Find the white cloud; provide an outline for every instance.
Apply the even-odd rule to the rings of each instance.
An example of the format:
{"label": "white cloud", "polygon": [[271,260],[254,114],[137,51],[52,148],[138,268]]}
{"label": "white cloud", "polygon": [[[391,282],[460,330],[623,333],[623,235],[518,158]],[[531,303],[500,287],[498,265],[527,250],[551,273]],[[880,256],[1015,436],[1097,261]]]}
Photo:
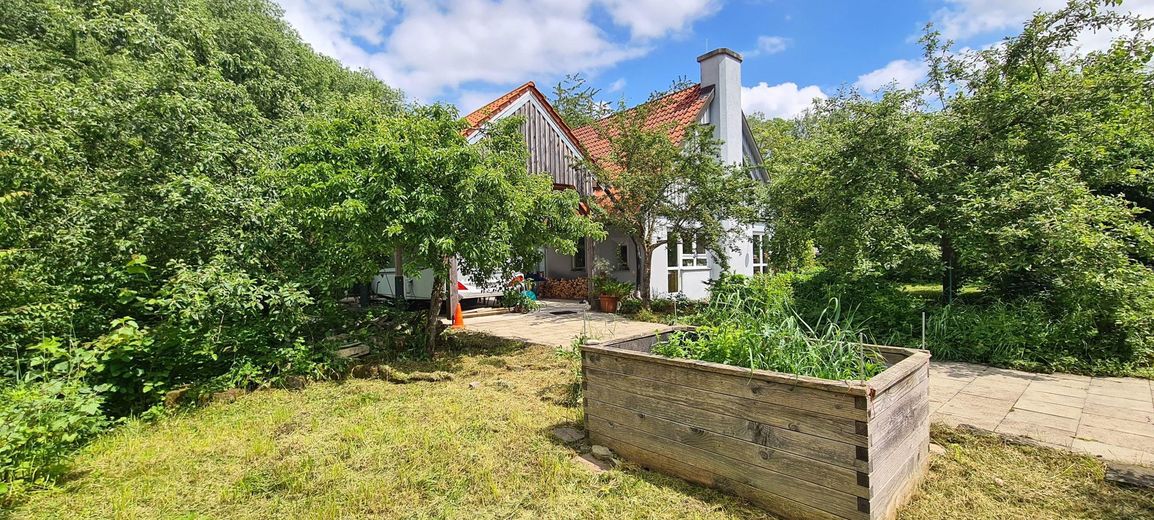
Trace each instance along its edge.
{"label": "white cloud", "polygon": [[[591,73],[649,53],[652,39],[686,31],[696,20],[717,10],[715,0],[339,0],[277,0],[286,12],[286,20],[318,51],[333,57],[350,67],[369,69],[386,82],[421,100],[455,92],[465,84],[514,85],[525,81],[577,71]],[[595,10],[604,9],[615,23],[630,30],[628,41],[615,41],[607,30],[593,22]]]}
{"label": "white cloud", "polygon": [[784,51],[791,43],[789,39],[781,36],[759,36],[757,40],[757,48],[743,53],[744,57],[751,58],[762,54],[767,55],[775,54]]}
{"label": "white cloud", "polygon": [[770,117],[776,117],[791,118],[800,114],[810,107],[814,99],[824,99],[828,97],[818,86],[813,85],[799,88],[797,84],[789,82],[771,86],[764,81],[753,87],[742,87],[742,107],[744,112],[748,114],[760,112]]}
{"label": "white cloud", "polygon": [[664,36],[667,34],[685,32],[693,21],[715,13],[721,5],[717,0],[601,0],[615,23],[629,28],[634,38],[652,38]]}
{"label": "white cloud", "polygon": [[[1037,11],[1055,11],[1066,6],[1066,0],[946,0],[946,6],[938,10],[933,17],[936,25],[946,39],[961,40],[976,36],[1017,29]],[[1154,16],[1154,0],[1126,0],[1120,7],[1110,8],[1122,12],[1131,12],[1145,16]],[[1104,49],[1113,36],[1108,33],[1092,33],[1083,36],[1079,43],[1086,50]]]}
{"label": "white cloud", "polygon": [[456,105],[460,111],[460,115],[464,116],[489,103],[508,92],[508,90],[466,90],[460,92]]}
{"label": "white cloud", "polygon": [[611,93],[613,92],[617,92],[621,90],[625,87],[627,83],[625,78],[619,78],[611,83],[607,90],[607,91]]}
{"label": "white cloud", "polygon": [[858,88],[870,92],[877,90],[890,84],[894,84],[899,88],[905,89],[913,87],[920,81],[925,78],[929,67],[922,61],[915,61],[900,59],[890,62],[884,67],[859,76],[855,84]]}

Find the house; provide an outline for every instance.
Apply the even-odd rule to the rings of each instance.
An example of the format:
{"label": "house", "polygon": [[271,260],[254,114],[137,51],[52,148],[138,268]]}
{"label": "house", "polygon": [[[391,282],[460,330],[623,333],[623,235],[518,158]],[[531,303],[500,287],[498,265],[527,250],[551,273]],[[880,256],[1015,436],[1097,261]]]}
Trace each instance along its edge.
{"label": "house", "polygon": [[[720,154],[723,162],[747,165],[755,179],[767,181],[760,154],[741,108],[741,55],[723,47],[700,56],[700,82],[684,89],[667,94],[658,101],[645,123],[653,127],[667,127],[674,141],[680,141],[688,126],[697,123],[710,125],[721,142]],[[552,174],[556,189],[575,189],[582,195],[590,195],[601,188],[581,166],[585,157],[596,160],[609,152],[609,145],[593,126],[570,129],[531,81],[515,89],[466,116],[469,126],[465,136],[473,142],[482,138],[484,125],[492,121],[515,115],[525,117],[523,128],[528,147],[530,172]],[[662,247],[655,252],[651,280],[652,293],[655,297],[680,293],[692,299],[707,297],[707,281],[718,278],[722,270],[716,254],[727,254],[730,272],[749,275],[765,271],[764,224],[744,228],[736,251],[707,252],[692,240],[681,240],[672,247]],[[638,269],[634,243],[620,230],[608,229],[608,238],[595,243],[590,240],[579,243],[576,255],[564,255],[547,249],[540,269],[549,279],[591,278],[595,258],[609,261],[613,278],[634,283]]]}

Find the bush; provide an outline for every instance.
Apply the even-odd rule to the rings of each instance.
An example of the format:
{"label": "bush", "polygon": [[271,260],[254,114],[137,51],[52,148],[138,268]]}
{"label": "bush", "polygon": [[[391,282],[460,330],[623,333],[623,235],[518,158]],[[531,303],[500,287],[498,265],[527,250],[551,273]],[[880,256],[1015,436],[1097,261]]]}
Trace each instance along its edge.
{"label": "bush", "polygon": [[[714,301],[728,299],[741,302],[747,312],[763,309],[793,309],[803,322],[819,323],[831,300],[836,298],[867,340],[875,343],[922,348],[922,317],[925,312],[925,346],[939,359],[982,363],[1034,371],[1054,371],[1112,375],[1149,371],[1154,362],[1142,349],[1128,349],[1119,335],[1109,333],[1110,327],[1104,327],[1097,310],[1061,305],[1045,294],[1005,301],[985,297],[960,299],[947,307],[903,290],[899,284],[878,276],[868,275],[837,276],[821,269],[756,276],[751,279],[739,276],[726,277],[716,281],[710,293]],[[708,316],[712,308],[708,307],[695,318],[716,321],[720,316]],[[1135,313],[1135,322],[1144,320]]]}
{"label": "bush", "polygon": [[0,387],[0,498],[7,492],[14,492],[23,487],[35,486],[50,482],[60,473],[61,465],[74,450],[107,427],[109,423],[101,410],[102,398],[95,390],[76,381],[49,380],[45,381],[26,381],[13,385]]}
{"label": "bush", "polygon": [[642,309],[642,303],[640,299],[630,297],[620,300],[618,310],[620,314],[629,315],[637,315]]}

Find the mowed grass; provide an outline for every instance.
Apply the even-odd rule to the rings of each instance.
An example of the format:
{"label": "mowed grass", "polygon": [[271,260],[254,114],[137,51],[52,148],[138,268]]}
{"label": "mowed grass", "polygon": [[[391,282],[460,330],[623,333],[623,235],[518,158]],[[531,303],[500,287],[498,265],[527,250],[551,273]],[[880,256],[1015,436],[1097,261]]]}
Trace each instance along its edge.
{"label": "mowed grass", "polygon": [[946,453],[932,459],[929,473],[916,496],[899,514],[901,520],[941,519],[1154,519],[1154,490],[1115,484],[1104,480],[1104,465],[1095,458],[1053,449],[1012,443],[1001,437],[934,425],[931,432],[933,441],[946,448]]}
{"label": "mowed grass", "polygon": [[550,431],[560,425],[580,425],[581,409],[570,405],[575,361],[561,358],[548,348],[488,344],[495,356],[476,349],[451,355],[433,365],[410,365],[402,369],[448,370],[456,375],[454,381],[395,384],[374,380],[313,384],[300,391],[275,390],[255,392],[229,404],[215,404],[151,424],[133,423],[87,448],[74,462],[74,473],[56,489],[32,494],[11,513],[14,518],[540,518],[726,518],[767,517],[739,500],[649,472],[613,471],[596,475],[572,461],[574,451],[553,441]]}
{"label": "mowed grass", "polygon": [[[86,448],[74,461],[74,471],[54,489],[29,494],[6,513],[17,518],[770,518],[741,500],[631,466],[595,475],[572,460],[574,452],[550,438],[553,427],[580,424],[580,409],[571,405],[576,360],[559,357],[550,349],[468,337],[463,350],[443,356],[435,363],[397,366],[404,370],[446,370],[456,375],[454,381],[395,384],[374,380],[313,384],[300,391],[274,390],[252,393],[232,403],[220,403],[189,411],[150,424],[133,422]],[[948,455],[936,458],[921,494],[902,513],[902,518],[1154,518],[1154,493],[1103,483],[1100,462],[1051,450],[1009,445],[999,440],[938,428],[934,438],[948,447]]]}

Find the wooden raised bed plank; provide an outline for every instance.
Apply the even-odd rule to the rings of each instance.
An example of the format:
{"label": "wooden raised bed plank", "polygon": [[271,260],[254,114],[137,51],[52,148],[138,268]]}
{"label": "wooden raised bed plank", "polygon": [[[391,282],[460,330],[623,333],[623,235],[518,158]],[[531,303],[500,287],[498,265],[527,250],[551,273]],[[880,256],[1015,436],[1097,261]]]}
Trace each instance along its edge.
{"label": "wooden raised bed plank", "polygon": [[[767,493],[784,495],[784,490],[789,492],[788,498],[800,504],[844,518],[870,518],[858,511],[858,497],[767,470],[741,460],[719,455],[708,450],[690,446],[627,427],[597,416],[587,416],[586,420],[590,427],[605,432],[613,439],[622,439],[641,448],[658,452],[727,479],[742,483]],[[612,444],[605,444],[612,449]]]}
{"label": "wooden raised bed plank", "polygon": [[584,383],[587,390],[596,386],[613,386],[638,395],[664,400],[688,407],[714,411],[722,414],[746,418],[757,422],[863,447],[868,446],[868,438],[857,431],[858,421],[812,414],[786,407],[779,407],[768,403],[759,407],[759,401],[723,394],[715,393],[663,382],[650,380],[593,369],[586,367]]}
{"label": "wooden raised bed plank", "polygon": [[859,485],[859,471],[800,456],[708,431],[696,426],[691,426],[664,419],[635,412],[609,404],[590,399],[587,409],[587,413],[627,427],[690,446],[718,453],[726,453],[738,459],[771,471],[857,496],[869,498],[869,489]]}
{"label": "wooden raised bed plank", "polygon": [[843,520],[842,518],[827,512],[809,507],[781,496],[751,487],[747,484],[720,476],[705,470],[666,456],[605,435],[597,435],[590,440],[599,444],[616,446],[616,452],[634,464],[673,475],[687,481],[743,497],[773,513],[788,518],[801,518],[819,520]]}
{"label": "wooden raised bed plank", "polygon": [[890,366],[869,381],[832,381],[653,355],[648,352],[668,331],[582,348],[586,422],[590,438],[648,467],[743,496],[786,518],[890,519],[920,481],[928,462],[928,352],[870,345],[885,357]]}
{"label": "wooden raised bed plank", "polygon": [[830,462],[835,465],[856,470],[869,471],[868,462],[857,459],[854,444],[817,437],[805,433],[703,409],[687,407],[669,400],[660,400],[621,390],[604,383],[588,387],[585,394],[588,399],[611,404],[645,414],[672,420],[684,420],[688,423],[702,425],[705,430],[802,456]]}
{"label": "wooden raised bed plank", "polygon": [[712,392],[772,403],[797,409],[831,416],[864,421],[868,419],[866,410],[857,408],[854,396],[812,389],[791,384],[750,377],[753,372],[747,369],[736,369],[732,371],[703,370],[703,366],[698,364],[682,366],[672,364],[656,363],[624,356],[606,356],[594,353],[585,356],[589,367],[611,372],[682,385]]}

